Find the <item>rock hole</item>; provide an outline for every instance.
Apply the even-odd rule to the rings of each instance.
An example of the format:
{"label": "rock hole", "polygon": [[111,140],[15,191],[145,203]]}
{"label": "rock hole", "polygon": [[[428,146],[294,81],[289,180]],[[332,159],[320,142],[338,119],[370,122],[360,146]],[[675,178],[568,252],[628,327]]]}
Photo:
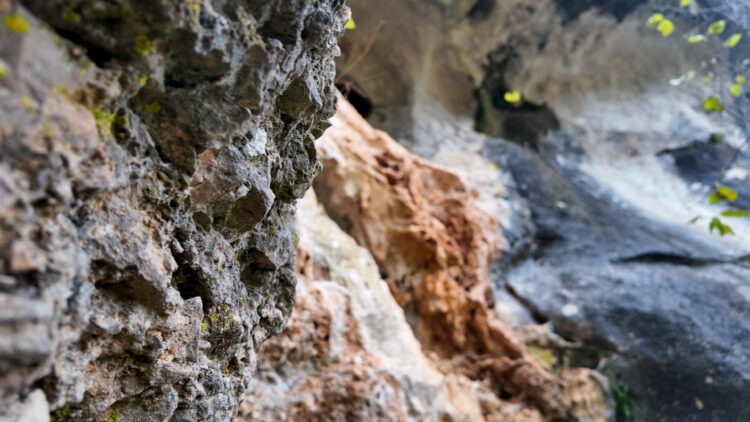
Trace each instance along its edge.
{"label": "rock hole", "polygon": [[372,114],[373,108],[372,101],[366,93],[354,83],[350,81],[336,83],[336,87],[347,100],[364,118],[368,118]]}
{"label": "rock hole", "polygon": [[495,0],[478,0],[476,4],[472,7],[468,14],[469,18],[475,20],[481,20],[487,18],[494,9],[495,5]]}

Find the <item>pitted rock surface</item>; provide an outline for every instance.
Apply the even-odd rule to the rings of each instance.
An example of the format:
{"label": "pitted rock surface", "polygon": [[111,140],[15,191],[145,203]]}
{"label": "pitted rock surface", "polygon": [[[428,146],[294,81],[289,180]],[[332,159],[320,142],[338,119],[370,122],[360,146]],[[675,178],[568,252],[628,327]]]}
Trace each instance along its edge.
{"label": "pitted rock surface", "polygon": [[[51,415],[53,420],[230,421],[257,362],[256,353],[265,339],[280,331],[295,301],[293,201],[306,191],[319,167],[311,135],[335,109],[333,57],[339,52],[336,42],[350,13],[341,0],[293,1],[120,0],[110,1],[29,0],[0,2],[0,57],[7,72],[0,80],[0,386],[0,421]],[[25,24],[8,26],[6,17]]]}

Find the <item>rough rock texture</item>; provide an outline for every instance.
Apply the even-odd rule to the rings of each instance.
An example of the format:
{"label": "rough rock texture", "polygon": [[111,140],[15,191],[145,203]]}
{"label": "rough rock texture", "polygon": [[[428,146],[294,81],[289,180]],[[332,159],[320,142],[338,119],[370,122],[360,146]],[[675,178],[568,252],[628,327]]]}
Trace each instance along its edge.
{"label": "rough rock texture", "polygon": [[[457,174],[430,163],[408,152],[385,133],[374,129],[347,103],[342,101],[329,129],[324,134],[318,144],[324,169],[313,184],[329,215],[361,244],[369,249],[422,345],[469,378],[486,381],[497,396],[531,403],[548,417],[584,417],[580,413],[592,409],[565,396],[567,381],[544,370],[514,331],[492,311],[492,291],[489,278],[489,266],[501,245],[494,220],[480,208],[477,194]],[[598,386],[600,398],[593,420],[602,420],[606,415],[605,395]],[[596,392],[596,383],[589,379],[588,389]],[[582,380],[589,376],[586,370],[580,370]]]}
{"label": "rough rock texture", "polygon": [[0,54],[4,71],[0,80],[0,400],[0,419],[45,420],[47,405],[55,420],[229,421],[254,370],[261,342],[280,330],[293,305],[295,292],[293,201],[307,190],[319,166],[310,132],[334,110],[333,80],[336,37],[342,33],[349,9],[338,0],[296,1],[89,1],[31,0],[19,2],[0,1]]}
{"label": "rough rock texture", "polygon": [[[748,57],[748,43],[730,51],[720,44],[726,36],[687,49],[682,35],[706,26],[702,20],[728,19],[731,32],[747,33],[748,2],[696,1],[685,10],[663,1],[383,0],[376,5],[365,0],[350,1],[358,27],[344,38],[339,66],[347,70],[370,42],[380,21],[385,21],[368,53],[340,82],[376,127],[384,128],[417,154],[453,165],[456,151],[463,150],[499,165],[504,192],[483,194],[495,204],[508,247],[496,263],[492,277],[498,302],[505,309],[514,297],[526,306],[502,312],[526,324],[544,321],[576,347],[570,360],[601,369],[617,384],[629,387],[636,420],[724,421],[750,418],[747,392],[750,387],[748,249],[750,226],[746,220],[731,221],[736,237],[723,238],[707,233],[707,220],[725,208],[709,204],[705,196],[746,135],[747,112],[735,116],[703,113],[702,98],[718,93],[726,103],[741,106],[750,100],[746,94],[735,100],[726,91],[729,70],[725,65]],[[747,148],[723,179],[747,198],[748,156]],[[675,35],[666,39],[645,26],[645,20],[655,11],[665,12],[676,22]],[[669,81],[692,69],[700,75],[714,71],[713,83],[693,81],[674,88]],[[524,100],[515,106],[504,102],[502,95],[511,88],[521,92]],[[722,145],[711,144],[714,132],[725,139]],[[696,214],[704,217],[698,224],[687,224]]]}
{"label": "rough rock texture", "polygon": [[284,332],[265,343],[258,371],[245,395],[238,420],[257,421],[276,421],[281,420],[308,421],[386,420],[390,421],[427,420],[483,421],[481,408],[471,382],[455,375],[445,378],[425,355],[406,321],[402,310],[393,298],[370,253],[345,233],[327,216],[311,191],[298,204],[296,216],[299,238],[297,264],[300,276],[297,286],[298,300]]}

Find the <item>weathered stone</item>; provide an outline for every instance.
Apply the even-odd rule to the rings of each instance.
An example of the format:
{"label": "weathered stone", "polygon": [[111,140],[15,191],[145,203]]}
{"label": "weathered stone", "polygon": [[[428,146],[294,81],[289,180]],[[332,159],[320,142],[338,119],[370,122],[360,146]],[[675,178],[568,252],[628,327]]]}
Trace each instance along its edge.
{"label": "weathered stone", "polygon": [[29,23],[28,31],[14,32],[4,24],[0,28],[0,55],[8,73],[0,82],[0,314],[0,413],[17,418],[31,389],[43,389],[45,400],[33,393],[35,412],[48,406],[55,420],[195,421],[231,419],[255,367],[261,342],[280,330],[294,303],[293,201],[308,188],[319,167],[309,132],[334,111],[333,78],[337,36],[343,32],[349,9],[339,0],[307,1],[111,1],[26,0],[0,3],[1,17],[16,13]]}
{"label": "weathered stone", "polygon": [[434,420],[484,421],[474,390],[482,387],[460,376],[444,376],[423,352],[406,321],[402,310],[393,298],[371,255],[327,217],[311,191],[298,204],[296,216],[299,234],[297,269],[300,275],[297,291],[298,300],[288,324],[283,333],[266,342],[261,356],[262,362],[245,395],[238,420],[257,421],[290,420],[319,421],[377,420],[405,421]]}
{"label": "weathered stone", "polygon": [[[725,19],[736,33],[748,33],[750,3],[721,0],[696,1],[679,12],[658,1],[481,0],[463,17],[435,4],[457,4],[461,1],[401,0],[350,0],[358,27],[342,40],[341,69],[353,64],[381,21],[387,21],[366,56],[344,78],[341,84],[366,97],[371,121],[418,154],[450,164],[454,150],[474,152],[499,168],[497,179],[505,188],[501,199],[509,206],[496,215],[508,246],[496,264],[492,275],[500,311],[526,325],[542,320],[577,346],[568,358],[598,368],[616,384],[628,386],[636,420],[745,420],[750,415],[746,394],[750,374],[747,254],[750,228],[747,218],[728,221],[736,235],[720,237],[707,231],[708,221],[726,208],[708,203],[706,198],[717,179],[741,193],[736,208],[747,209],[748,148],[740,149],[747,134],[747,96],[732,101],[738,112],[704,113],[703,99],[718,94],[727,104],[731,94],[716,81],[734,80],[750,50],[750,43],[724,49],[722,36],[705,43],[686,45],[684,36],[714,20]],[[646,27],[647,18],[659,11],[675,22],[675,34],[665,38]],[[699,77],[676,88],[669,84],[691,69],[702,75],[709,70],[715,74],[715,83],[702,83]],[[510,105],[502,96],[511,89],[523,94],[520,103]],[[697,215],[704,217],[695,224],[687,224]]]}
{"label": "weathered stone", "polygon": [[337,223],[371,251],[395,298],[404,309],[407,317],[424,348],[447,360],[469,378],[487,382],[503,396],[527,399],[548,417],[571,415],[571,404],[565,397],[566,381],[542,369],[513,330],[494,313],[488,267],[501,248],[494,220],[482,210],[476,193],[457,174],[428,162],[408,152],[382,131],[375,130],[347,103],[342,101],[332,123],[318,144],[324,169],[313,185],[327,211]]}

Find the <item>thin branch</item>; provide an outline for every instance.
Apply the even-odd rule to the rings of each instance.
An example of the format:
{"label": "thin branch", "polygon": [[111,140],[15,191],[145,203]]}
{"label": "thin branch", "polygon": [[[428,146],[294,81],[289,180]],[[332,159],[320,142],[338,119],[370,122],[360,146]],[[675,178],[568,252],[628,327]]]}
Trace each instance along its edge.
{"label": "thin branch", "polygon": [[362,51],[359,56],[338,75],[335,79],[335,83],[337,83],[344,77],[354,69],[367,55],[370,51],[381,28],[386,22],[384,21],[380,21],[377,26],[375,31],[369,40],[367,46]]}

